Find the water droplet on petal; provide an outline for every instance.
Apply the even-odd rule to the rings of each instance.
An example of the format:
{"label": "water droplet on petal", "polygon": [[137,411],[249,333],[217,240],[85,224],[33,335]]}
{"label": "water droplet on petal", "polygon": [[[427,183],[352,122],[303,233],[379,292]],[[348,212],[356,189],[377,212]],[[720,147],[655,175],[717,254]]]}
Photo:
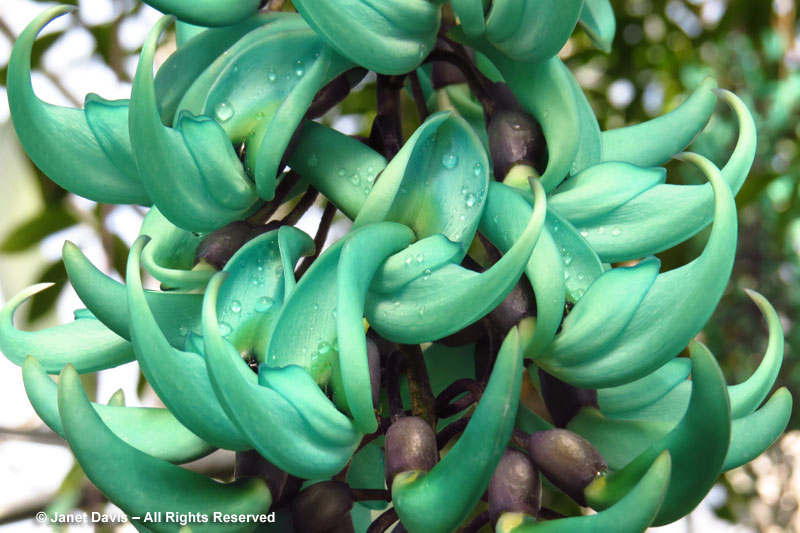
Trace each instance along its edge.
{"label": "water droplet on petal", "polygon": [[346,170],[344,167],[340,167],[337,172],[340,177],[341,177],[345,176],[346,172]]}
{"label": "water droplet on petal", "polygon": [[229,336],[232,330],[231,326],[225,322],[220,322],[219,324],[219,328],[220,334],[224,337]]}
{"label": "water droplet on petal", "polygon": [[409,265],[412,263],[413,259],[410,255],[406,257],[405,262],[408,266]]}
{"label": "water droplet on petal", "polygon": [[598,227],[597,232],[598,235],[601,235],[605,233],[605,228],[601,226],[602,227]]}
{"label": "water droplet on petal", "polygon": [[353,174],[347,179],[354,185],[358,185],[361,183],[357,174]]}
{"label": "water droplet on petal", "polygon": [[461,191],[462,195],[466,195],[469,191],[468,187],[465,185],[463,185],[461,189]]}
{"label": "water droplet on petal", "polygon": [[188,335],[189,331],[187,327],[185,325],[181,325],[178,330],[178,332],[180,336],[184,336]]}
{"label": "water droplet on petal", "polygon": [[265,296],[258,299],[255,305],[255,310],[260,313],[264,313],[271,309],[274,304],[274,300],[269,297]]}
{"label": "water droplet on petal", "polygon": [[572,262],[573,259],[573,255],[570,253],[568,252],[563,255],[563,259],[565,264],[568,265]]}
{"label": "water droplet on petal", "polygon": [[371,183],[373,182],[375,178],[374,174],[370,173],[368,173],[366,177],[366,180]]}
{"label": "water droplet on petal", "polygon": [[482,172],[483,168],[482,164],[480,163],[475,163],[473,167],[473,171],[476,176],[480,176]]}
{"label": "water droplet on petal", "polygon": [[619,236],[623,232],[621,228],[619,227],[615,227],[612,232],[612,235],[617,236]]}
{"label": "water droplet on petal", "polygon": [[277,78],[277,76],[276,72],[274,68],[270,68],[268,71],[267,77],[270,82],[275,82]]}
{"label": "water droplet on petal", "polygon": [[331,315],[333,319],[336,319],[338,315],[337,310],[335,307],[331,312]]}
{"label": "water droplet on petal", "polygon": [[577,278],[580,282],[581,281],[585,279],[585,275],[583,273],[579,273],[577,276]]}
{"label": "water droplet on petal", "polygon": [[304,69],[303,65],[301,61],[297,61],[297,62],[295,66],[295,75],[298,77],[302,77],[304,73]]}
{"label": "water droplet on petal", "polygon": [[264,113],[262,112],[258,112],[255,116],[256,120],[258,120],[259,121],[264,119],[265,117]]}
{"label": "water droplet on petal", "polygon": [[589,233],[587,229],[584,229],[580,230],[580,235],[585,238],[586,237],[588,237]]}
{"label": "water droplet on petal", "polygon": [[232,104],[227,101],[222,101],[216,104],[214,111],[216,119],[220,122],[224,122],[232,118],[234,114],[234,110]]}
{"label": "water droplet on petal", "polygon": [[328,342],[323,340],[323,341],[319,342],[318,347],[318,352],[320,355],[324,355],[330,352],[331,351],[331,347],[329,343]]}
{"label": "water droplet on petal", "polygon": [[315,167],[318,165],[319,161],[318,157],[316,154],[312,154],[308,157],[307,162],[310,167]]}
{"label": "water droplet on petal", "polygon": [[570,275],[568,271],[566,269],[564,272],[564,279],[566,280],[568,279]]}
{"label": "water droplet on petal", "polygon": [[443,156],[442,162],[443,166],[447,169],[451,169],[455,168],[458,164],[458,156],[453,153],[448,153]]}
{"label": "water droplet on petal", "polygon": [[474,194],[471,193],[467,195],[465,199],[465,203],[468,208],[470,208],[474,206],[476,202],[476,198]]}
{"label": "water droplet on petal", "polygon": [[423,316],[425,311],[425,307],[423,305],[419,310],[419,315],[422,316]]}
{"label": "water droplet on petal", "polygon": [[418,254],[416,257],[416,259],[418,263],[422,263],[424,260],[424,255],[422,254]]}
{"label": "water droplet on petal", "polygon": [[233,300],[230,304],[230,310],[234,313],[240,313],[242,309],[242,307],[241,303],[237,300]]}
{"label": "water droplet on petal", "polygon": [[320,310],[319,309],[319,304],[316,302],[314,302],[312,306],[314,311]]}

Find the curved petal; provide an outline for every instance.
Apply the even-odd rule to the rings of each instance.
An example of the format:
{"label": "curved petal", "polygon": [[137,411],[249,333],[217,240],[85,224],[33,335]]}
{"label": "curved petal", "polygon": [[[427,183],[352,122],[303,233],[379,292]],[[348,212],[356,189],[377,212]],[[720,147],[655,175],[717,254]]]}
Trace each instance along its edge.
{"label": "curved petal", "polygon": [[556,54],[564,45],[577,23],[584,0],[493,0],[486,21],[486,37],[495,47],[514,61],[529,63],[547,60]]}
{"label": "curved petal", "polygon": [[[655,186],[614,211],[586,223],[583,228],[591,245],[605,262],[626,261],[662,251],[694,235],[710,223],[714,215],[712,187],[708,184],[691,186],[663,184]],[[714,91],[735,110],[739,126],[739,139],[731,157],[722,169],[722,174],[734,194],[741,188],[754,159],[756,143],[756,133],[754,121],[746,107],[734,94],[727,91]],[[684,117],[683,121],[690,121],[693,116]],[[671,134],[665,133],[667,139]]]}
{"label": "curved petal", "polygon": [[480,498],[501,458],[512,433],[519,397],[523,367],[519,333],[516,327],[510,330],[501,347],[485,391],[464,432],[452,448],[430,472],[411,471],[397,474],[392,483],[392,500],[403,525],[411,532],[452,532],[464,520]]}
{"label": "curved petal", "polygon": [[686,380],[691,372],[691,364],[688,358],[676,358],[669,361],[663,366],[644,377],[626,384],[611,388],[598,389],[598,402],[603,413],[616,418],[628,420],[626,413],[647,406],[664,397],[667,393]]}
{"label": "curved petal", "polygon": [[365,434],[377,432],[378,426],[374,410],[363,321],[365,299],[372,279],[382,262],[391,255],[405,248],[414,238],[414,233],[404,225],[388,222],[367,225],[351,233],[342,249],[338,264],[337,281],[337,312],[336,327],[341,375],[348,406],[358,429]]}
{"label": "curved petal", "polygon": [[[726,456],[731,436],[730,404],[727,396],[724,378],[715,359],[706,347],[693,340],[690,345],[693,387],[689,406],[681,421],[666,435],[643,452],[621,471],[595,480],[585,490],[587,500],[592,507],[605,508],[625,492],[664,450],[668,450],[673,462],[672,474],[664,501],[653,525],[663,525],[674,521],[689,513],[704,497],[716,481]],[[702,448],[703,453],[698,455],[697,450]]]}
{"label": "curved petal", "polygon": [[259,385],[257,377],[248,367],[234,347],[221,336],[216,314],[218,292],[227,275],[220,273],[211,279],[204,304],[203,321],[206,357],[211,384],[225,410],[254,448],[272,463],[293,475],[310,479],[316,479],[332,476],[343,468],[360,442],[362,435],[356,431],[349,419],[337,410],[321,391],[312,377],[302,369],[293,370],[281,369],[293,373],[288,393],[284,383],[274,387],[270,386],[272,380],[280,381],[282,376],[274,375],[278,370],[259,372],[266,386]]}
{"label": "curved petal", "polygon": [[[189,513],[259,514],[267,511],[272,502],[270,491],[263,480],[254,478],[223,484],[195,472],[190,471],[148,455],[125,443],[108,428],[89,402],[78,375],[70,365],[61,372],[58,388],[58,407],[68,442],[80,465],[92,483],[129,516],[139,516],[160,511],[164,517],[166,512]],[[226,524],[210,521],[206,523],[192,523],[192,531],[248,531],[252,525],[238,523]],[[175,523],[152,523],[148,522],[147,527],[157,531],[175,531]]]}
{"label": "curved petal", "polygon": [[710,161],[696,154],[684,153],[678,158],[699,167],[710,181],[715,191],[715,222],[704,252],[691,263],[658,276],[631,320],[615,341],[594,356],[578,364],[560,367],[554,362],[548,363],[548,372],[575,386],[595,388],[615,386],[641,377],[661,366],[682,350],[708,320],[724,290],[732,267],[736,246],[737,223],[735,206],[731,192],[720,172]]}
{"label": "curved petal", "polygon": [[616,19],[611,4],[609,0],[585,0],[580,16],[579,22],[584,29],[594,45],[601,50],[607,53],[611,52],[611,47],[616,31]]}
{"label": "curved petal", "polygon": [[211,119],[185,117],[177,126],[184,126],[186,131],[164,127],[157,109],[152,71],[157,39],[172,21],[166,16],[151,31],[143,47],[132,89],[129,118],[130,137],[142,184],[163,215],[174,224],[184,229],[197,232],[212,231],[246,214],[256,201],[255,188],[245,173],[231,144],[220,126]]}
{"label": "curved petal", "polygon": [[216,270],[212,268],[207,268],[194,270],[195,253],[204,236],[177,227],[167,220],[159,211],[157,207],[152,207],[144,219],[139,234],[151,236],[151,240],[142,252],[142,265],[152,276],[167,286],[182,289],[195,289],[204,287]]}
{"label": "curved petal", "polygon": [[193,0],[189,2],[182,0],[143,0],[143,2],[163,13],[174,15],[180,20],[189,23],[207,27],[226,26],[237,23],[257,13],[262,0]]}
{"label": "curved petal", "polygon": [[[108,328],[125,339],[130,340],[130,314],[128,309],[126,287],[97,269],[73,243],[65,241],[62,253],[64,263],[72,285],[80,298],[90,311]],[[183,346],[187,335],[193,331],[200,332],[200,312],[203,296],[200,294],[154,291],[147,290],[145,294],[148,305],[169,344],[177,348]]]}
{"label": "curved petal", "polygon": [[538,181],[531,179],[531,187],[534,191],[536,203],[527,226],[520,237],[494,266],[479,274],[454,264],[450,264],[414,280],[392,295],[368,294],[365,311],[367,319],[377,332],[389,340],[404,343],[419,343],[441,338],[461,329],[480,318],[497,306],[518,281],[535,245],[544,221],[546,206],[544,190]]}
{"label": "curved petal", "polygon": [[304,177],[350,219],[355,219],[371,190],[374,181],[387,165],[386,158],[357,139],[312,121],[306,121],[303,125],[303,132],[293,153],[289,160],[289,165]]}
{"label": "curved petal", "polygon": [[49,373],[58,374],[68,362],[82,373],[94,372],[133,361],[133,350],[130,343],[113,332],[95,318],[76,316],[76,321],[32,332],[15,329],[13,318],[17,308],[32,296],[52,286],[52,283],[43,283],[28,287],[10,299],[0,312],[0,350],[10,361],[19,366],[29,354],[34,356]]}
{"label": "curved petal", "polygon": [[[52,19],[75,10],[67,6],[56,6],[43,12],[28,25],[15,42],[8,64],[8,97],[11,116],[20,141],[33,162],[49,177],[59,185],[76,194],[100,202],[149,204],[150,200],[136,174],[129,175],[122,172],[115,162],[119,158],[125,158],[130,151],[129,145],[124,153],[108,154],[95,135],[84,110],[51,105],[40,100],[34,93],[30,76],[31,50],[37,34]],[[104,125],[122,138],[127,136],[126,121],[119,121],[121,110],[115,102],[110,109],[114,116]],[[91,168],[92,172],[86,173],[85,168]]]}
{"label": "curved petal", "polygon": [[[177,464],[189,462],[207,455],[216,449],[192,433],[177,421],[169,411],[162,408],[130,407],[111,405],[110,401],[108,405],[92,403],[93,408],[100,416],[103,421],[121,440],[147,454]],[[39,362],[29,355],[22,364],[22,374],[26,392],[35,411],[48,427],[63,438],[66,437],[58,409],[58,386],[47,374]]]}
{"label": "curved petal", "polygon": [[602,132],[603,161],[624,161],[643,167],[651,167],[665,163],[673,155],[683,150],[705,126],[713,111],[716,101],[716,96],[712,90],[717,86],[716,81],[708,76],[687,100],[675,109],[663,115],[636,125]]}
{"label": "curved petal", "polygon": [[139,237],[131,248],[127,269],[127,291],[131,339],[142,371],[147,380],[164,404],[180,422],[204,440],[220,448],[239,450],[250,449],[250,445],[229,419],[213,392],[203,358],[194,353],[183,351],[171,346],[161,330],[148,305],[142,285],[139,266],[141,251],[147,241],[147,237]]}
{"label": "curved petal", "polygon": [[440,24],[440,10],[434,3],[423,0],[340,0],[336,1],[296,0],[294,5],[303,17],[314,30],[325,38],[329,45],[355,63],[382,74],[403,74],[417,67],[433,47]]}
{"label": "curved petal", "polygon": [[510,513],[502,514],[495,530],[504,533],[570,533],[576,531],[618,531],[635,532],[644,531],[653,521],[663,502],[672,469],[672,463],[669,453],[662,452],[638,482],[616,504],[605,510],[592,515],[566,518],[533,523]]}
{"label": "curved petal", "polygon": [[485,32],[484,15],[484,9],[482,0],[451,0],[452,9],[456,16],[466,35],[472,38],[480,37]]}
{"label": "curved petal", "polygon": [[733,421],[731,436],[731,443],[722,470],[726,471],[743,465],[754,459],[763,452],[777,440],[786,428],[791,415],[793,400],[787,388],[783,387],[776,391],[763,407],[745,417]]}
{"label": "curved petal", "polygon": [[376,182],[354,221],[354,228],[384,220],[402,223],[412,228],[418,239],[441,233],[450,240],[462,245],[463,251],[458,261],[463,258],[474,236],[486,199],[489,162],[480,140],[464,120],[448,112],[433,114],[425,121],[381,173],[380,180]]}

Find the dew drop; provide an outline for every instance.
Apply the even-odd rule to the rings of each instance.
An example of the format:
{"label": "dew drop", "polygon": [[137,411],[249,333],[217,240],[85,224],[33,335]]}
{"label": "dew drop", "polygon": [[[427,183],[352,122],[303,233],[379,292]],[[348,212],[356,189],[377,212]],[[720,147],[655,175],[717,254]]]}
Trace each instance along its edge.
{"label": "dew drop", "polygon": [[237,300],[233,300],[230,304],[230,310],[234,313],[240,313],[242,309],[242,307],[241,303]]}
{"label": "dew drop", "polygon": [[180,336],[184,336],[188,335],[189,331],[187,327],[185,325],[181,325],[178,330],[178,332]]}
{"label": "dew drop", "polygon": [[261,277],[257,275],[253,275],[251,279],[252,284],[256,286],[259,286],[263,284],[263,281]]}
{"label": "dew drop", "polygon": [[321,355],[325,355],[331,351],[331,347],[329,343],[328,342],[323,340],[324,341],[319,342],[318,347],[318,353]]}
{"label": "dew drop", "polygon": [[448,153],[443,156],[442,162],[443,166],[447,169],[451,169],[455,168],[458,164],[458,156],[453,153]]}
{"label": "dew drop", "polygon": [[498,216],[497,214],[492,217],[494,223],[498,223],[499,219],[499,214]]}
{"label": "dew drop", "polygon": [[465,221],[466,216],[463,214],[461,214],[459,218],[460,221]]}
{"label": "dew drop", "polygon": [[256,120],[260,121],[264,119],[265,117],[264,113],[262,112],[257,112],[255,116]]}
{"label": "dew drop", "polygon": [[580,231],[580,235],[585,238],[586,236],[587,238],[589,234],[588,230],[584,229],[583,229],[581,230]]}
{"label": "dew drop", "polygon": [[370,187],[366,186],[364,186],[363,191],[365,194],[369,194],[371,190]]}
{"label": "dew drop", "polygon": [[564,279],[566,280],[568,279],[570,275],[568,271],[566,269],[564,272]]}
{"label": "dew drop", "polygon": [[399,190],[400,194],[405,194],[409,191],[408,190],[405,186],[401,186]]}
{"label": "dew drop", "polygon": [[577,278],[580,282],[581,281],[585,279],[585,275],[583,273],[579,273],[577,276]]}
{"label": "dew drop", "polygon": [[480,176],[482,172],[483,168],[482,164],[480,163],[475,163],[473,167],[473,171],[476,176]]}
{"label": "dew drop", "polygon": [[466,195],[469,191],[468,187],[465,184],[461,189],[461,193],[462,195]]}
{"label": "dew drop", "polygon": [[408,266],[409,265],[412,263],[413,259],[410,255],[406,257],[405,262]]}
{"label": "dew drop", "polygon": [[338,337],[333,340],[332,349],[337,352],[339,351],[338,338]]}
{"label": "dew drop", "polygon": [[575,292],[575,297],[579,299],[580,298],[583,296],[584,292],[584,290],[582,289],[577,289]]}
{"label": "dew drop", "polygon": [[337,319],[338,313],[336,308],[335,308],[331,311],[331,315],[333,319]]}
{"label": "dew drop", "polygon": [[366,180],[371,183],[373,182],[375,178],[374,174],[370,173],[369,172],[366,176]]}
{"label": "dew drop", "polygon": [[218,103],[215,107],[215,116],[219,122],[224,122],[232,118],[234,114],[234,110],[232,104],[226,100]]}
{"label": "dew drop", "polygon": [[615,227],[612,231],[612,235],[617,236],[619,236],[623,232],[621,228],[619,227]]}
{"label": "dew drop", "polygon": [[425,311],[425,307],[423,305],[419,310],[419,315],[422,316],[423,316]]}
{"label": "dew drop", "polygon": [[601,226],[597,228],[597,234],[600,235],[604,234],[605,232],[605,228]]}
{"label": "dew drop", "polygon": [[265,296],[258,299],[255,305],[255,310],[260,313],[264,313],[271,309],[275,301],[269,297]]}
{"label": "dew drop", "polygon": [[314,311],[318,311],[319,309],[319,304],[316,302],[314,302],[312,306]]}
{"label": "dew drop", "polygon": [[277,76],[276,72],[274,68],[270,68],[268,72],[267,77],[270,82],[275,82],[277,78]]}
{"label": "dew drop", "polygon": [[418,263],[422,263],[424,260],[424,255],[422,254],[418,254],[416,257],[416,259]]}
{"label": "dew drop", "polygon": [[219,328],[220,334],[224,337],[229,336],[232,330],[231,326],[225,322],[220,322],[219,324]]}
{"label": "dew drop", "polygon": [[297,61],[296,65],[295,66],[295,75],[298,77],[302,77],[304,74],[304,69],[303,65],[301,61]]}
{"label": "dew drop", "polygon": [[337,174],[341,177],[345,176],[346,172],[346,170],[344,167],[340,167],[342,168],[339,168]]}
{"label": "dew drop", "polygon": [[358,176],[357,174],[353,174],[347,179],[354,185],[359,185],[360,181]]}
{"label": "dew drop", "polygon": [[312,168],[317,166],[319,162],[318,156],[316,154],[311,154],[308,158],[307,160],[307,164]]}
{"label": "dew drop", "polygon": [[563,259],[565,264],[568,265],[572,262],[573,259],[573,255],[570,253],[568,252],[563,255]]}
{"label": "dew drop", "polygon": [[468,208],[470,208],[474,206],[476,202],[476,198],[474,194],[471,193],[467,195],[465,199],[465,203]]}

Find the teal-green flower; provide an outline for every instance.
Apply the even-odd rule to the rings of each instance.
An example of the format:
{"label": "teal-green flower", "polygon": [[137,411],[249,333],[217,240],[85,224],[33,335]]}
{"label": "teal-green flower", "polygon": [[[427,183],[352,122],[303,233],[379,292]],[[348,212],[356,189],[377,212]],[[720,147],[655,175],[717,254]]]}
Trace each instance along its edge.
{"label": "teal-green flower", "polygon": [[[732,271],[737,234],[735,197],[754,160],[756,134],[752,116],[739,98],[707,79],[680,107],[637,126],[602,132],[581,87],[557,54],[579,22],[597,47],[608,50],[614,34],[614,15],[607,0],[558,2],[451,0],[453,18],[442,16],[442,2],[299,1],[296,13],[260,12],[258,3],[155,1],[151,4],[178,18],[177,48],[152,77],[155,48],[173,18],[161,18],[145,40],[129,100],[109,101],[91,95],[83,110],[55,107],[36,99],[30,80],[30,54],[37,32],[70,8],[52,7],[33,20],[14,46],[9,68],[9,99],[15,127],[33,161],[64,188],[96,201],[150,205],[128,259],[125,285],[102,273],[70,242],[62,254],[71,283],[86,307],[68,324],[31,332],[14,328],[15,309],[46,285],[36,285],[11,298],[0,313],[0,350],[22,369],[27,394],[44,423],[68,441],[89,479],[131,517],[161,510],[237,514],[281,512],[287,528],[367,530],[371,510],[383,510],[369,531],[386,531],[398,518],[407,531],[446,532],[491,524],[495,531],[586,531],[623,527],[635,531],[671,522],[692,511],[722,472],[752,460],[778,438],[788,422],[792,399],[783,388],[764,403],[781,366],[783,337],[776,313],[761,295],[750,293],[768,320],[770,343],[763,363],[748,381],[728,388],[712,354],[695,339],[717,305]],[[77,376],[135,360],[164,408],[137,408],[88,402]],[[340,102],[367,70],[378,73],[377,114],[369,140],[346,135],[314,120]],[[739,139],[722,169],[701,155],[685,151],[712,115],[718,98],[735,110]],[[225,485],[176,467],[220,448],[237,451],[237,480]],[[691,238],[713,224],[700,257],[665,273],[656,254]],[[599,512],[554,520],[541,505],[542,475],[553,489]],[[405,79],[419,109],[419,125],[404,143],[398,102]],[[699,169],[708,184],[669,185],[663,164],[673,158]],[[320,193],[327,203],[314,238],[294,225]],[[353,221],[347,232],[324,247],[336,211]],[[443,60],[461,71],[454,85],[440,82]],[[141,267],[162,284],[159,290],[145,290]],[[138,527],[172,532],[173,524],[136,522]],[[253,524],[233,523],[230,531],[251,531]],[[488,486],[488,513],[477,512]],[[529,410],[531,395],[544,408]]]}

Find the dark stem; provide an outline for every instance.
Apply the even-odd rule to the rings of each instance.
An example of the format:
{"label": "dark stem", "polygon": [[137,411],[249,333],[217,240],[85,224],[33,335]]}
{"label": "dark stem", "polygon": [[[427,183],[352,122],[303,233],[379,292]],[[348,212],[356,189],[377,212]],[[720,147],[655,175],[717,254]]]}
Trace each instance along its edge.
{"label": "dark stem", "polygon": [[471,417],[463,417],[451,423],[436,435],[437,447],[438,450],[443,449],[445,445],[457,435],[463,433]]}
{"label": "dark stem", "polygon": [[333,220],[337,210],[336,206],[332,202],[327,202],[322,214],[321,220],[316,234],[314,238],[315,250],[313,255],[304,258],[295,272],[295,277],[298,281],[319,256],[326,240]]}
{"label": "dark stem", "polygon": [[354,501],[390,501],[391,499],[390,491],[386,489],[366,489],[350,488]]}
{"label": "dark stem", "polygon": [[[467,378],[462,378],[452,383],[441,392],[435,400],[435,409],[440,418],[445,418],[453,415],[461,411],[482,397],[483,388],[477,381]],[[454,402],[455,399],[466,392],[467,395]]]}
{"label": "dark stem", "polygon": [[366,531],[366,533],[383,533],[393,524],[398,520],[398,517],[394,506],[377,517],[370,525]]}
{"label": "dark stem", "polygon": [[420,123],[424,123],[428,116],[428,111],[418,75],[416,71],[412,71],[408,75],[411,90]]}
{"label": "dark stem", "polygon": [[412,404],[412,414],[421,418],[427,422],[434,428],[436,423],[436,399],[432,390],[426,365],[423,353],[419,345],[403,345],[401,349],[403,350],[406,356],[407,364],[406,368],[409,388]]}
{"label": "dark stem", "polygon": [[476,360],[480,354],[486,354],[486,357],[482,360],[485,364],[479,377],[478,381],[481,386],[485,388],[491,375],[498,351],[497,343],[495,343],[495,330],[490,320],[483,321],[487,335],[479,339],[476,343],[475,347],[476,355]]}
{"label": "dark stem", "polygon": [[463,528],[462,533],[477,533],[484,525],[488,524],[490,519],[488,510],[484,510],[473,518],[467,525]]}
{"label": "dark stem", "polygon": [[471,62],[461,55],[451,51],[434,49],[423,62],[440,61],[446,61],[459,69],[465,77],[470,89],[481,104],[487,114],[491,114],[495,106],[494,102],[489,96],[484,84],[484,77]]}
{"label": "dark stem", "polygon": [[289,171],[283,179],[278,185],[276,189],[274,198],[262,206],[257,212],[246,220],[253,226],[258,226],[263,224],[268,221],[284,201],[287,195],[300,179],[300,174],[294,171]]}
{"label": "dark stem", "polygon": [[298,203],[294,207],[281,221],[282,224],[294,226],[306,212],[314,203],[319,193],[317,189],[310,185],[309,184],[308,190],[303,195]]}
{"label": "dark stem", "polygon": [[374,120],[370,134],[370,146],[381,153],[390,161],[399,151],[402,143],[401,91],[404,84],[404,76],[391,76],[379,74],[377,78],[377,115]]}
{"label": "dark stem", "polygon": [[388,359],[386,369],[386,384],[388,401],[390,413],[390,420],[394,422],[405,416],[400,389],[400,372],[405,360],[405,353],[399,349],[392,352]]}

